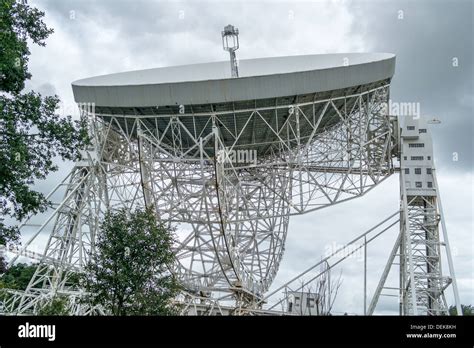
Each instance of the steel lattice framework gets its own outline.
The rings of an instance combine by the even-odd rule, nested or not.
[[[445,296],[445,290],[452,283],[457,312],[462,315],[457,285],[442,206],[433,158],[433,150],[431,137],[428,131],[426,120],[418,117],[406,117],[401,131],[400,144],[400,160],[401,164],[400,177],[400,233],[395,243],[368,310],[368,314],[373,314],[391,268],[395,265],[395,259],[398,252],[399,262],[399,277],[398,296],[400,305],[399,310],[400,315],[448,315],[448,307]],[[442,273],[442,251],[444,251],[448,262],[449,276]],[[440,237],[441,230],[444,238]]]
[[[401,133],[401,172],[400,176],[401,190],[401,214],[400,225],[401,237],[399,241],[400,259],[400,314],[407,315],[448,315],[448,308],[444,292],[452,282],[458,313],[461,313],[459,298],[445,222],[445,218],[442,212],[440,196],[433,159],[432,140],[427,128],[426,120],[413,117],[407,119]],[[441,265],[442,257],[442,249],[445,249],[448,261],[450,277],[443,274]],[[440,236],[441,225],[444,236],[444,242]]]
[[[330,98],[276,105],[220,112],[198,113],[180,113],[153,115],[110,115],[82,107],[83,115],[89,117],[94,146],[84,153],[83,159],[73,170],[64,200],[56,211],[56,220],[42,261],[20,302],[18,313],[32,312],[42,298],[51,294],[73,292],[80,296],[80,289],[72,289],[68,284],[69,277],[85,265],[93,249],[99,221],[107,209],[133,208],[153,205],[159,218],[180,229],[179,242],[175,247],[177,262],[173,270],[178,275],[188,292],[209,297],[237,301],[238,306],[248,307],[256,304],[269,287],[277,272],[283,253],[290,215],[305,213],[362,195],[393,173],[394,127],[383,106],[388,100],[389,84],[381,84],[365,91]],[[266,133],[271,141],[260,143],[249,141],[255,130]],[[91,309],[78,309],[78,314]],[[238,156],[247,158],[239,162]]]
[[[25,292],[11,291],[3,302],[3,313],[34,314],[56,294],[68,295],[70,312],[77,315],[108,314],[104,307],[88,307],[80,301],[85,294],[75,280],[93,255],[100,223],[107,211],[153,207],[157,217],[177,230],[177,241],[173,248],[177,261],[169,267],[185,288],[175,300],[182,305],[182,314],[286,314],[272,309],[285,299],[267,309],[263,308],[269,297],[324,265],[324,270],[310,276],[311,281],[323,275],[347,257],[334,261],[335,252],[277,289],[269,293],[284,253],[290,216],[307,213],[361,196],[400,169],[400,210],[341,249],[363,240],[351,253],[364,247],[364,314],[373,314],[389,273],[398,254],[400,315],[438,315],[448,312],[444,292],[452,282],[458,313],[461,309],[434,167],[432,146],[427,131],[413,119],[401,132],[397,117],[390,116],[388,109],[390,80],[394,70],[394,56],[389,54],[349,54],[353,66],[340,66],[341,55],[300,56],[244,62],[241,78],[229,79],[219,73],[219,64],[205,64],[111,75],[78,81],[72,85],[83,117],[88,119],[92,141],[65,181],[66,191],[62,201],[18,254],[22,254],[37,235],[51,227],[44,254],[32,254],[40,263]],[[400,231],[371,303],[367,309],[367,244],[399,222]],[[451,278],[443,275],[440,263],[443,246],[446,250]],[[293,63],[297,65],[295,71],[287,68]],[[186,105],[179,105],[178,100],[185,100]],[[84,103],[90,98],[99,102]],[[443,241],[439,237],[442,223]],[[390,220],[399,214],[399,221]]]
[[[440,242],[438,233],[439,215],[434,198],[418,197],[411,197],[407,205],[406,215],[402,221],[402,225],[407,231],[401,245],[402,251],[402,281],[401,288],[406,290],[402,292],[403,298],[403,313],[410,315],[416,314],[421,315],[438,315],[447,313],[447,306],[442,297],[444,289],[450,284],[451,280],[441,275],[441,261]]]

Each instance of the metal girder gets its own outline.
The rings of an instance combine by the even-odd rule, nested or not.
[[[172,269],[190,294],[204,293],[212,300],[218,298],[246,311],[250,308],[258,309],[277,272],[283,254],[290,216],[309,212],[361,196],[393,173],[394,127],[383,106],[388,102],[389,84],[345,97],[275,106],[275,113],[286,112],[286,116],[272,118],[267,107],[233,112],[234,126],[229,125],[229,113],[214,112],[199,115],[212,131],[199,133],[185,115],[127,116],[127,123],[120,115],[103,117],[85,112],[90,118],[94,147],[73,170],[66,196],[59,210],[42,260],[18,306],[18,313],[34,313],[41,295],[67,291],[78,291],[68,284],[69,275],[86,264],[94,247],[98,224],[107,209],[134,208],[153,205],[158,218],[178,227],[178,243],[174,246],[177,262]],[[252,127],[258,121],[273,140],[265,145],[252,142]]]
[[[373,314],[391,268],[395,265],[395,256],[399,256],[399,289],[400,315],[448,315],[448,308],[445,297],[445,290],[453,283],[454,299],[459,315],[462,315],[451,253],[449,246],[448,238],[434,166],[431,137],[425,120],[409,116],[401,129],[400,148],[401,167],[400,172],[400,202],[401,208],[400,221],[400,234],[393,248],[370,305],[368,315]],[[442,251],[446,252],[450,276],[444,275],[442,271]],[[443,241],[440,237],[440,222],[443,230]]]

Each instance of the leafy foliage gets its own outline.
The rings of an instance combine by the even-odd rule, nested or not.
[[[27,287],[36,269],[37,265],[33,264],[17,263],[19,264],[14,265],[7,269],[0,280],[0,288],[5,288],[19,290],[25,290]]]
[[[25,87],[25,80],[32,78],[27,65],[30,52],[27,43],[27,38],[30,38],[36,45],[45,46],[44,40],[54,31],[52,29],[48,29],[42,19],[44,13],[35,8],[31,8],[24,2],[18,2],[14,0],[3,0],[0,5],[0,38],[2,55],[0,57],[0,66],[1,70],[0,81],[0,89],[3,91],[18,93]]]
[[[101,230],[96,241],[96,252],[85,269],[83,281],[86,291],[92,294],[88,300],[91,305],[101,305],[109,312],[114,315],[174,315],[176,309],[170,302],[175,296],[179,288],[178,283],[167,267],[174,262],[175,257],[171,249],[174,241],[172,231],[162,224],[157,222],[152,209],[144,211],[139,210],[130,213],[125,210],[107,214],[101,226]]]
[[[33,91],[22,93],[26,80],[31,78],[28,68],[29,55],[28,40],[40,46],[45,46],[45,39],[53,32],[42,20],[44,13],[35,8],[30,7],[26,2],[18,2],[14,0],[1,0],[0,5],[0,175],[0,216],[21,220],[27,215],[45,211],[50,204],[42,194],[31,189],[36,179],[43,179],[50,173],[58,169],[52,160],[57,156],[63,159],[73,160],[79,157],[79,150],[87,144],[88,140],[85,120],[75,121],[69,116],[62,118],[55,113],[59,102],[58,96],[43,97]],[[4,218],[0,218],[0,244],[17,243],[19,239],[18,228],[5,225]]]
[[[7,265],[6,261],[2,255],[3,251],[0,251],[0,275],[4,274],[5,273],[7,269]],[[0,247],[1,249],[1,245]]]
[[[22,291],[26,289],[36,269],[37,264],[32,264],[19,263],[8,268],[5,268],[1,278],[0,276],[0,301],[7,301],[12,295],[7,292],[7,290],[18,290]],[[0,262],[4,261],[0,257]]]
[[[46,303],[42,305],[40,309],[38,310],[37,315],[44,316],[64,316],[69,315],[69,312],[67,307],[68,301],[67,303],[67,298],[63,296],[56,296]]]
[[[463,316],[470,316],[474,315],[474,307],[471,305],[465,305],[461,304],[461,308]],[[452,315],[457,315],[457,310],[456,306],[453,305],[449,307],[449,314]]]

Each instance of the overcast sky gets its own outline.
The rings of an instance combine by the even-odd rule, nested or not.
[[[64,104],[62,112],[77,113],[73,100],[71,82],[77,79],[113,72],[229,59],[228,54],[222,50],[220,32],[229,22],[240,29],[240,49],[236,52],[239,59],[262,57],[322,53],[363,52],[391,52],[397,55],[396,73],[392,82],[391,99],[396,102],[420,102],[422,115],[441,120],[441,124],[432,126],[435,148],[435,158],[462,303],[474,305],[473,197],[472,169],[473,133],[473,6],[471,1],[287,1],[148,1],[124,0],[95,1],[81,0],[37,0],[29,2],[46,12],[46,23],[56,31],[47,41],[47,47],[32,47],[30,67],[33,77],[28,86],[42,93],[59,95]],[[279,284],[321,259],[329,246],[346,243],[398,209],[399,203],[398,177],[394,175],[363,198],[291,219],[285,255],[275,284]],[[362,263],[359,258],[353,258],[342,264],[343,281],[335,307],[335,313],[362,313]],[[368,295],[370,300],[398,231],[394,229],[369,249],[369,264]],[[72,164],[63,164],[61,171],[36,187],[45,192],[64,175]],[[396,313],[398,306],[395,298],[383,298],[378,313]],[[452,293],[448,291],[448,301],[453,304]]]

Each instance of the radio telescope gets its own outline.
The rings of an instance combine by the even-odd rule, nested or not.
[[[17,313],[34,313],[40,300],[55,293],[69,293],[75,314],[88,314],[92,310],[73,301],[81,296],[81,289],[70,288],[69,277],[87,264],[97,234],[99,221],[107,210],[153,206],[157,217],[177,227],[179,240],[174,249],[177,261],[172,270],[186,289],[179,301],[193,301],[197,299],[203,303],[227,303],[230,308],[260,310],[283,257],[290,216],[306,213],[361,196],[395,172],[401,139],[397,118],[387,114],[391,78],[395,69],[395,55],[386,53],[326,54],[240,60],[237,67],[235,52],[239,43],[224,44],[224,35],[239,35],[231,25],[222,34],[224,47],[231,53],[231,70],[228,61],[131,71],[83,79],[72,83],[75,99],[84,117],[88,117],[93,144],[83,152],[83,159],[77,163],[68,178],[67,191],[62,202],[48,221],[55,221],[41,262],[26,291],[18,297]],[[403,314],[410,314],[409,306],[417,308],[415,288],[408,285],[412,301]],[[413,268],[404,268],[403,274],[414,277]]]

